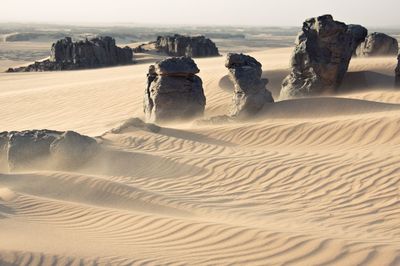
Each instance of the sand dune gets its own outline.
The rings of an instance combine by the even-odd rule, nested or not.
[[[103,152],[83,168],[73,172],[63,172],[54,170],[13,173],[0,170],[0,265],[160,265],[400,265],[400,93],[390,86],[395,62],[394,58],[354,59],[339,95],[282,101],[268,107],[254,121],[216,125],[178,124],[164,125],[158,134],[134,127],[117,134],[109,131],[131,117],[142,117],[142,100],[147,67],[154,57],[139,57],[143,64],[103,69],[67,72],[0,74],[0,109],[2,130],[17,130],[35,128],[70,129],[93,136],[101,136]],[[197,59],[207,96],[206,116],[225,114],[229,109],[232,86],[225,77],[224,58]],[[269,87],[276,98],[279,94],[279,84],[286,74],[291,48],[260,51],[251,54],[263,63],[264,75],[270,79]]]

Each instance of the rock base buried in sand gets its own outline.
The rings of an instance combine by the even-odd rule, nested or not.
[[[304,22],[302,29],[296,40],[296,46],[291,59],[291,73],[283,80],[280,96],[281,99],[314,95],[317,95],[334,92],[341,83],[346,72],[353,52],[352,48],[354,36],[345,23],[334,21],[331,15],[325,15],[318,17],[309,19]]]
[[[146,121],[154,122],[158,122],[176,120],[188,120],[203,115],[206,102],[201,79],[196,75],[199,71],[196,64],[191,58],[185,57],[178,57],[176,58],[170,58],[157,62],[155,66],[150,66],[147,76],[148,80],[144,98],[144,112],[146,116]]]
[[[250,56],[242,54],[237,54],[229,53],[227,57],[225,65],[229,71],[229,76],[233,83],[235,88],[234,91],[231,115],[235,117],[245,117],[254,115],[262,109],[265,104],[271,103],[275,102],[270,92],[266,89],[267,79],[261,79],[262,71],[262,65],[257,60]]]
[[[383,33],[374,32],[366,37],[365,41],[360,44],[357,48],[356,55],[366,57],[371,56],[383,56],[398,55],[398,41],[394,38],[387,35]]]
[[[70,131],[65,132],[48,130],[29,130],[23,131],[4,132],[0,133],[0,147],[1,157],[6,159],[6,163],[11,171],[27,169],[45,169],[49,166],[61,169],[72,169],[80,167],[94,156],[97,150],[98,145],[95,139]]]

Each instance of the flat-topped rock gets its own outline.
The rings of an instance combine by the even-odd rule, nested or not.
[[[217,47],[214,42],[207,38],[203,36],[185,36],[177,34],[170,36],[158,36],[158,37],[155,43],[156,49],[161,52],[163,52],[171,56],[176,56],[199,57],[204,57],[219,56],[219,52]]]
[[[353,35],[346,24],[338,21],[335,21],[331,15],[324,15],[319,17],[309,19],[304,22],[302,29],[297,38],[294,52],[291,59],[291,73],[283,80],[280,96],[281,99],[314,95],[319,95],[334,92],[342,82],[343,78],[347,71],[353,52]]]
[[[399,47],[398,46],[398,41],[394,38],[383,33],[374,32],[366,37],[365,41],[360,44],[357,48],[356,52],[357,56],[365,57],[372,56],[384,56],[397,55]]]
[[[194,75],[200,72],[195,62],[189,57],[172,57],[165,60],[163,60],[155,64],[155,70],[156,74],[160,75],[169,76],[183,76]]]
[[[262,109],[265,104],[275,102],[270,92],[266,89],[267,79],[262,79],[262,65],[254,58],[250,56],[242,54],[228,53],[225,64],[229,71],[229,76],[235,87],[232,103],[231,116],[238,117],[245,117],[254,115]]]
[[[40,61],[24,67],[9,69],[8,72],[20,72],[43,71],[68,70],[83,69],[129,64],[132,63],[133,56],[132,49],[128,47],[121,48],[117,46],[113,38],[107,36],[105,37],[100,37],[82,41],[73,42],[71,38],[67,37],[58,41],[52,45],[50,57],[48,60]]]
[[[209,57],[220,56],[219,51],[215,43],[211,40],[203,36],[187,36],[176,34],[175,35],[159,36],[157,37],[156,41],[152,41],[147,43],[143,43],[132,50],[136,53],[140,53],[152,51],[155,51],[159,53],[163,53],[170,56],[178,57],[183,56],[195,58],[198,57]]]
[[[203,115],[206,101],[202,84],[202,80],[196,75],[199,71],[194,61],[190,58],[184,57],[178,58],[168,58],[159,62],[154,66],[150,66],[147,76],[147,85],[144,97],[144,112],[146,117],[146,121],[151,122],[162,122],[174,120],[189,120]]]

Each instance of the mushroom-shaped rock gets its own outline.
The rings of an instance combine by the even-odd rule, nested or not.
[[[357,48],[356,52],[357,56],[362,56],[366,57],[371,56],[381,56],[398,55],[398,41],[394,38],[383,33],[374,32],[366,37],[365,41],[360,44]]]
[[[63,169],[68,169],[80,167],[84,163],[94,156],[98,148],[96,140],[90,137],[82,135],[73,131],[66,131],[50,144],[50,153],[53,160],[55,160],[56,166]]]
[[[352,54],[353,34],[348,30],[348,26],[344,23],[333,20],[332,15],[325,15],[318,17],[309,19],[304,22],[302,29],[296,40],[296,46],[291,59],[291,73],[283,80],[280,96],[281,99],[314,95],[335,91],[342,81],[347,71]]]
[[[146,116],[146,120],[152,122],[159,122],[171,120],[187,120],[203,115],[206,102],[201,79],[196,75],[199,71],[198,67],[192,59],[188,57],[173,57],[157,62],[154,67],[150,66],[149,71],[147,75],[148,79],[147,87],[144,98],[144,111]]]
[[[368,34],[368,30],[364,27],[360,25],[353,24],[349,24],[348,27],[348,28],[351,33],[353,37],[352,47],[353,55],[355,55],[357,47],[363,42],[364,42],[366,37]]]
[[[266,103],[273,103],[274,101],[270,92],[266,89],[267,79],[262,79],[262,65],[254,58],[250,56],[242,54],[229,53],[227,56],[225,65],[229,71],[229,76],[235,87],[234,92],[231,113],[232,116],[239,117],[254,115],[261,110]]]

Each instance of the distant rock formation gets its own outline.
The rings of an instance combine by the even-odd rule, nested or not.
[[[0,157],[5,159],[8,166],[9,170],[36,169],[44,169],[48,163],[53,167],[64,169],[73,169],[82,165],[90,159],[95,153],[98,147],[96,140],[90,137],[84,136],[72,131],[65,132],[48,130],[29,130],[25,131],[0,132]]]
[[[366,37],[365,41],[360,44],[357,48],[356,52],[357,56],[362,56],[366,57],[371,56],[380,56],[397,55],[399,47],[398,46],[398,42],[396,39],[389,36],[383,33],[374,32]]]
[[[209,39],[203,36],[185,36],[176,34],[171,36],[158,36],[156,41],[145,44],[139,45],[138,47],[134,48],[134,52],[145,52],[154,49],[158,52],[164,53],[170,56],[174,56],[178,57],[182,56],[191,57],[206,57],[219,56],[219,52],[217,47],[215,43]]]
[[[335,21],[331,15],[324,15],[319,17],[309,19],[304,22],[302,29],[296,40],[296,46],[291,59],[291,73],[283,80],[280,96],[282,99],[288,98],[315,95],[335,91],[342,81],[344,76],[347,71],[352,54],[353,35],[346,24],[341,22]]]
[[[349,24],[348,27],[348,28],[352,34],[353,38],[352,47],[353,55],[356,55],[356,51],[358,46],[363,42],[364,42],[368,34],[368,30],[364,27],[360,25],[353,24]]]
[[[398,62],[397,66],[395,70],[395,86],[396,88],[400,88],[400,53],[399,53],[397,58]]]
[[[158,122],[172,120],[184,120],[191,119],[195,117],[203,115],[206,101],[202,85],[202,80],[196,75],[199,71],[198,67],[192,59],[188,57],[173,57],[157,62],[155,66],[150,66],[147,76],[148,82],[144,98],[144,111],[147,121]]]
[[[234,93],[231,114],[231,116],[238,117],[244,117],[254,115],[262,109],[265,104],[275,102],[270,92],[266,89],[267,79],[262,79],[262,65],[254,58],[250,56],[242,54],[229,53],[227,56],[225,65],[229,70],[229,76],[235,86]]]
[[[73,42],[70,37],[67,37],[58,41],[52,45],[50,59],[38,62],[25,67],[11,68],[6,72],[20,72],[43,71],[70,70],[94,68],[127,64],[132,63],[133,56],[132,49],[128,47],[121,48],[116,46],[114,38],[108,37],[101,37],[83,41]]]

